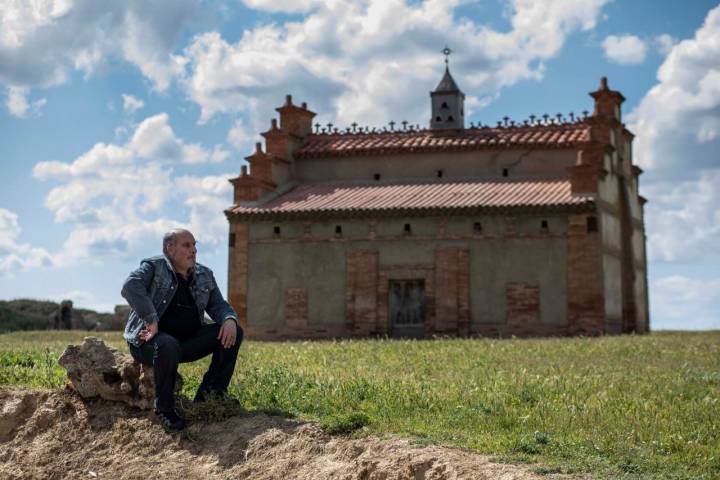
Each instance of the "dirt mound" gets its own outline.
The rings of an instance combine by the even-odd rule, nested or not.
[[[348,479],[388,480],[451,479],[519,479],[562,478],[556,475],[540,476],[530,473],[524,466],[490,463],[486,457],[457,449],[433,446],[417,447],[402,439],[383,440],[375,438],[354,439],[329,436],[315,425],[263,414],[238,414],[213,423],[201,420],[191,410],[190,427],[179,435],[167,435],[152,415],[120,403],[103,400],[85,401],[71,391],[55,392],[9,389],[0,389],[0,477],[11,479],[107,478],[126,479],[167,478]]]

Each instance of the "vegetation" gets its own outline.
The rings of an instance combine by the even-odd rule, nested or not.
[[[18,299],[9,301],[0,301],[0,333],[4,333],[22,330],[44,330],[50,328],[50,318],[60,307],[59,303],[49,301],[29,299]],[[116,323],[115,314],[100,313],[86,309],[73,309],[73,320],[74,328],[93,329],[98,325],[112,325]]]
[[[48,328],[48,320],[50,315],[59,308],[59,304],[47,301],[27,300],[0,301],[0,332],[7,332],[19,330],[35,330]]]
[[[436,443],[456,445],[491,454],[503,461],[535,462],[537,473],[588,472],[600,478],[720,478],[720,332],[661,332],[646,336],[558,339],[441,339],[425,341],[363,340],[281,343],[247,342],[243,345],[230,392],[244,409],[277,412],[318,421],[333,433],[409,435],[419,444]],[[67,344],[81,341],[83,332],[19,332],[0,336],[0,384],[32,387],[57,388],[65,384],[64,373],[55,360]],[[209,362],[181,365],[185,381],[184,394],[191,398]],[[119,333],[101,333],[100,337],[127,352]]]

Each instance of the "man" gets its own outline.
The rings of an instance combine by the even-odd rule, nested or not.
[[[165,234],[163,240],[163,255],[142,260],[139,268],[130,273],[123,286],[121,293],[131,308],[124,334],[131,354],[137,361],[154,367],[155,393],[155,412],[167,432],[176,432],[185,428],[185,421],[175,408],[174,389],[179,363],[191,362],[212,354],[211,364],[199,387],[194,402],[202,402],[212,395],[225,395],[233,373],[239,348],[243,338],[243,332],[237,322],[237,315],[229,304],[222,297],[211,270],[196,262],[196,243],[192,233],[184,229],[175,229]],[[213,321],[209,326],[203,323],[205,311]]]

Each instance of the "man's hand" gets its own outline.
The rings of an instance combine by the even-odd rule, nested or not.
[[[223,323],[217,338],[219,339],[224,348],[231,348],[235,343],[237,335],[237,326],[234,320],[228,317]]]
[[[151,324],[146,324],[145,329],[141,330],[139,334],[140,339],[146,342],[150,340],[157,334],[158,330],[158,322],[155,322]]]

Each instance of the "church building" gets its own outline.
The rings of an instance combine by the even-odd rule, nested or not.
[[[314,114],[305,103],[296,106],[289,94],[267,130],[238,177],[232,179],[235,203],[225,211],[229,224],[229,297],[250,339],[284,339],[379,336],[424,338],[436,335],[467,336],[552,336],[642,333],[649,331],[646,248],[643,213],[644,198],[637,193],[640,168],[632,162],[632,133],[622,124],[621,107],[625,97],[610,88],[605,77],[591,96],[594,102],[593,114],[532,117],[520,123],[506,119],[496,125],[465,125],[464,96],[447,67],[440,82],[431,94],[429,128],[393,123],[382,129],[313,125]]]

